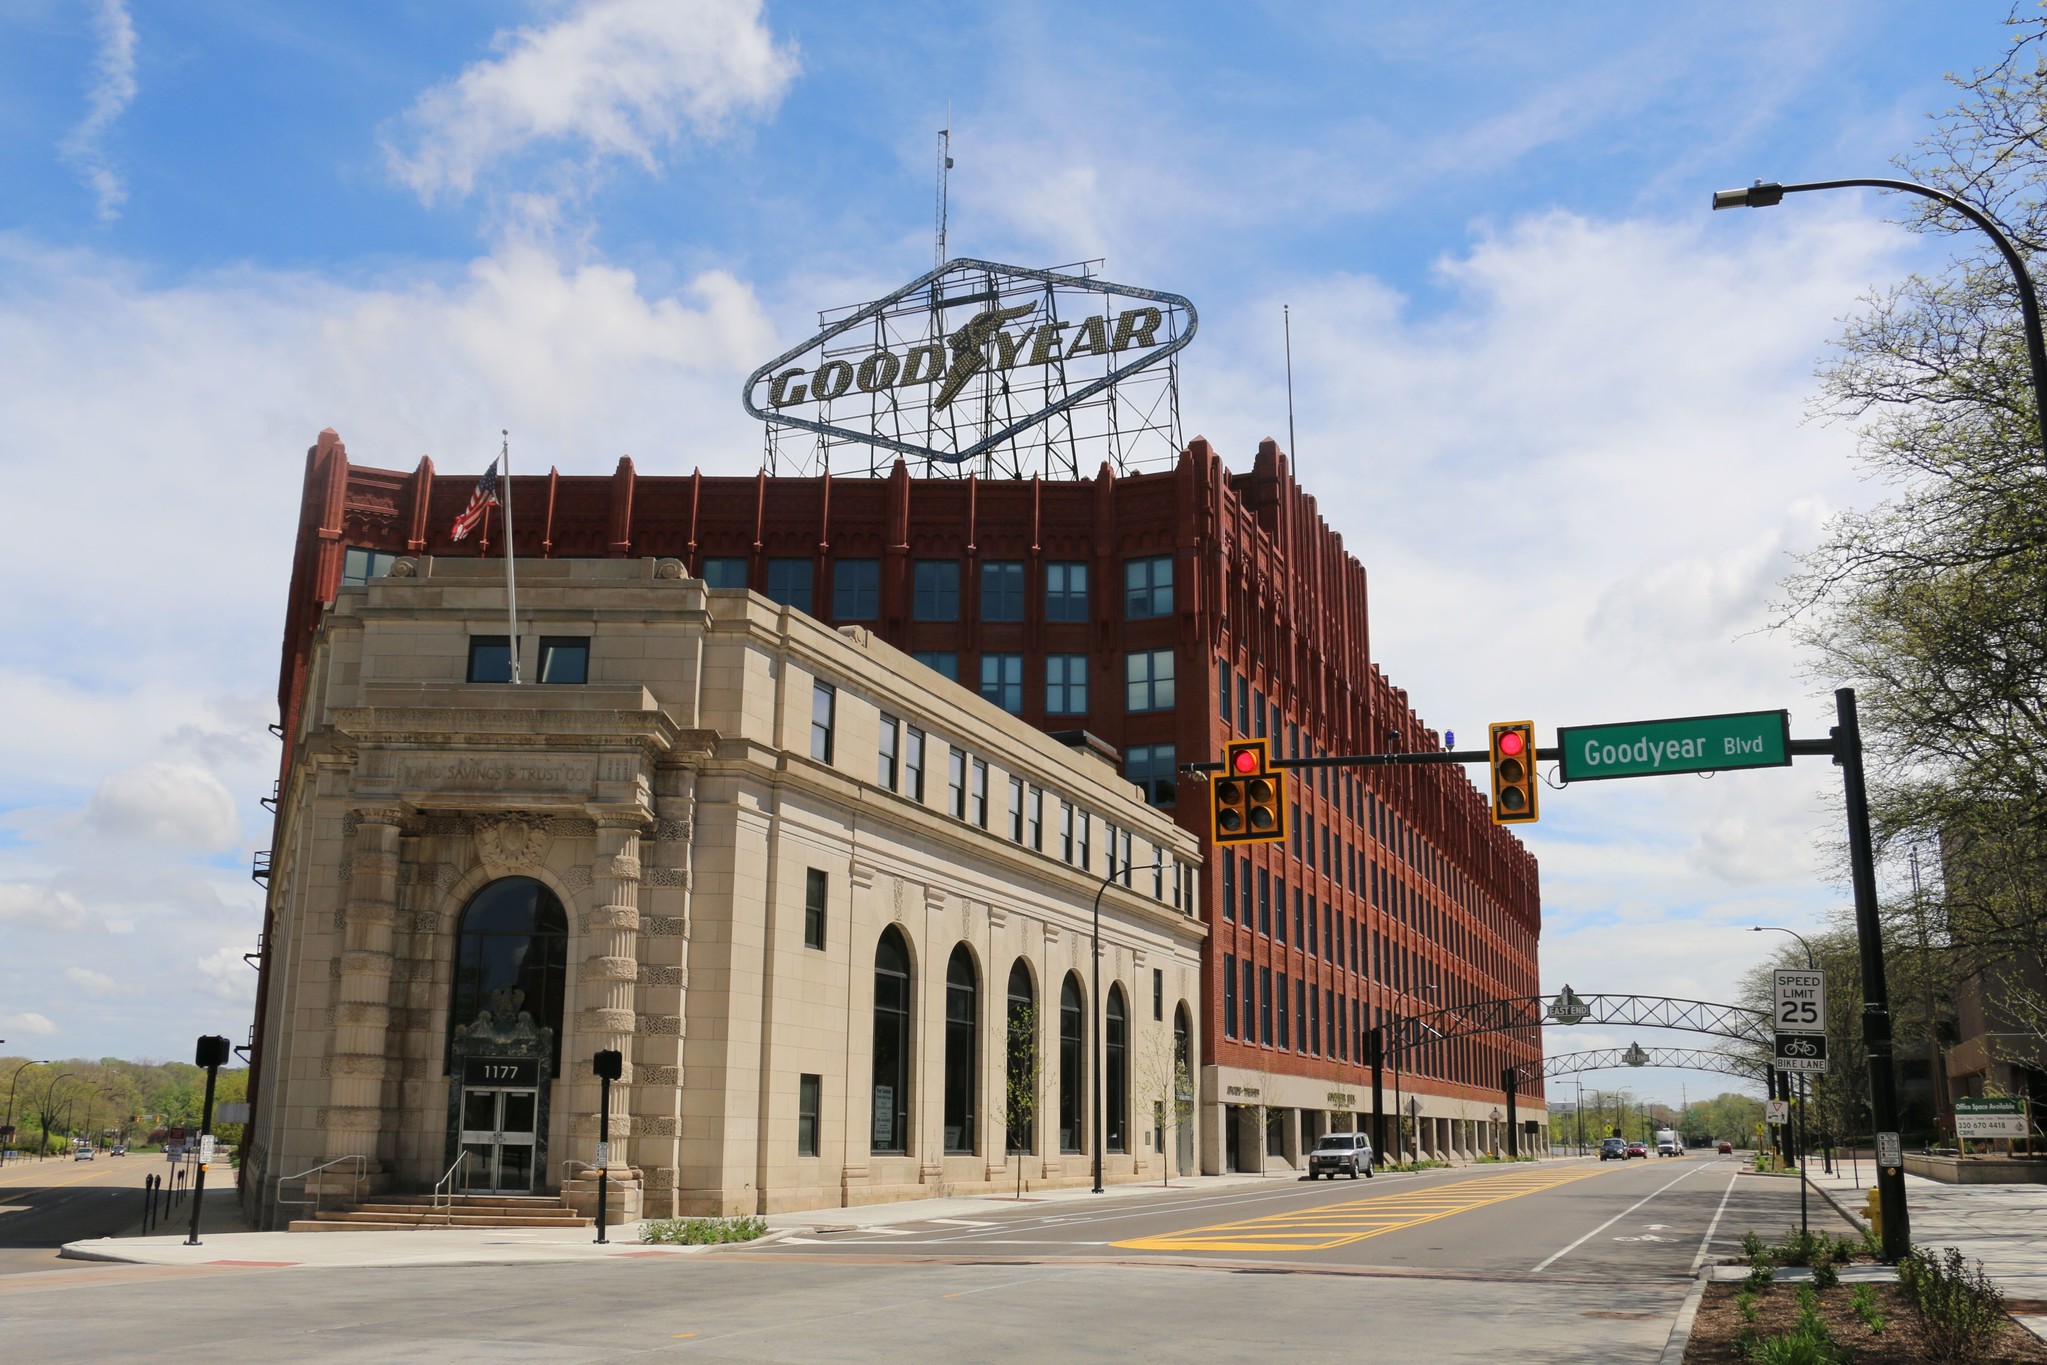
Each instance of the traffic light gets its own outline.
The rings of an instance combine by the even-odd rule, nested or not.
[[[1535,735],[1532,721],[1492,723],[1489,728],[1489,762],[1492,784],[1492,819],[1495,824],[1533,823],[1539,818]]]
[[[1226,743],[1224,770],[1211,781],[1212,837],[1217,845],[1284,841],[1287,837],[1287,813],[1283,773],[1270,768],[1266,739],[1246,739]]]

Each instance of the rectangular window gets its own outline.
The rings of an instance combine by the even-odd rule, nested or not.
[[[1273,1022],[1271,992],[1272,984],[1272,973],[1270,967],[1261,966],[1258,970],[1258,994],[1260,1029],[1260,1042],[1269,1047],[1273,1041]],[[1280,1026],[1284,1028],[1283,1015]]]
[[[1046,565],[1045,621],[1050,622],[1085,622],[1088,618],[1088,565],[1083,561],[1053,561]]]
[[[923,804],[925,791],[925,733],[911,725],[907,731],[905,754],[906,795],[915,802]]]
[[[1304,833],[1301,810],[1298,803],[1292,803],[1290,807],[1291,841],[1292,856],[1298,861],[1302,859],[1302,850]]]
[[[880,717],[877,774],[877,783],[890,791],[897,790],[899,764],[899,754],[902,724],[899,719],[883,712]]]
[[[1075,832],[1074,809],[1071,803],[1062,799],[1060,803],[1060,822],[1059,829],[1061,860],[1070,865],[1074,862],[1075,847],[1074,838]]]
[[[713,557],[702,560],[700,577],[707,588],[746,589],[749,585],[746,559],[739,557]]]
[[[819,1155],[819,1120],[821,1101],[821,1076],[807,1073],[799,1075],[799,1103],[797,1132],[798,1154],[802,1157],[815,1157]]]
[[[1283,878],[1276,875],[1273,880],[1274,884],[1275,916],[1276,920],[1275,935],[1278,942],[1283,943],[1288,942],[1287,917],[1287,901],[1286,884]]]
[[[1078,813],[1077,866],[1085,871],[1091,869],[1091,848],[1092,816],[1090,812],[1083,810]]]
[[[842,621],[871,621],[879,618],[878,560],[871,558],[839,558],[832,565],[833,599],[833,618]]]
[[[542,636],[539,642],[539,682],[543,684],[581,685],[587,683],[590,648],[589,637]]]
[[[819,681],[814,683],[812,715],[810,731],[812,759],[828,764],[832,763],[833,753],[836,691],[832,685]]]
[[[1253,737],[1267,737],[1266,721],[1266,707],[1262,691],[1254,690],[1252,694],[1253,700],[1251,727]]]
[[[1306,950],[1310,956],[1319,956],[1318,944],[1319,940],[1317,920],[1313,898],[1309,898],[1306,922],[1307,933],[1306,940]]]
[[[1277,997],[1277,1031],[1276,1046],[1281,1049],[1290,1049],[1290,1028],[1288,998],[1288,979],[1286,973],[1282,972],[1277,975],[1276,993]]]
[[[1307,1036],[1304,1040],[1308,1051],[1315,1055],[1321,1055],[1321,1005],[1320,992],[1310,984],[1303,983],[1307,1009]]]
[[[1009,714],[1020,714],[1023,706],[1023,656],[1019,653],[983,653],[980,657],[980,695]]]
[[[1268,869],[1260,868],[1257,872],[1257,888],[1258,928],[1260,933],[1269,936],[1271,932],[1271,879]]]
[[[814,575],[812,561],[806,558],[789,558],[777,557],[768,559],[766,595],[774,602],[811,614]]]
[[[1175,805],[1177,789],[1176,752],[1175,745],[1135,745],[1126,750],[1125,775],[1133,783],[1140,787],[1147,803],[1157,807],[1169,808]]]
[[[1221,909],[1224,920],[1233,922],[1236,917],[1235,899],[1236,891],[1236,873],[1237,861],[1235,855],[1225,852],[1221,856]]]
[[[948,808],[953,818],[965,820],[967,816],[966,754],[955,747],[948,750]]]
[[[363,586],[371,579],[388,575],[392,565],[399,556],[396,552],[380,551],[359,547],[349,547],[345,550],[342,581],[343,586]]]
[[[1226,660],[1219,660],[1217,664],[1219,717],[1226,727],[1230,725],[1232,718],[1232,672]]]
[[[1134,651],[1126,655],[1126,709],[1133,713],[1173,709],[1175,702],[1174,673],[1174,652],[1169,649]]]
[[[973,824],[984,830],[988,828],[988,786],[989,772],[987,762],[977,758],[972,761],[970,796],[970,811]]]
[[[981,565],[981,619],[990,622],[1015,622],[1024,620],[1024,565],[1022,561],[987,561]]]
[[[917,560],[913,568],[913,619],[920,621],[957,621],[959,614],[960,566],[957,561]]]
[[[1249,688],[1248,678],[1239,674],[1236,678],[1236,723],[1240,733],[1248,731],[1251,723],[1250,717]]]
[[[479,635],[469,637],[469,651],[466,680],[471,683],[510,683],[510,654],[507,635]]]
[[[1124,617],[1130,620],[1169,616],[1173,610],[1173,562],[1169,555],[1126,560]]]
[[[1009,793],[1010,837],[1012,841],[1022,845],[1025,841],[1024,783],[1021,778],[1011,777],[1008,781]]]
[[[1046,712],[1053,715],[1079,715],[1087,712],[1087,688],[1088,656],[1083,654],[1051,654],[1046,658]]]
[[[1035,851],[1043,852],[1042,824],[1043,820],[1043,791],[1034,786],[1029,789],[1027,808],[1027,845]]]
[[[1236,973],[1238,959],[1232,954],[1226,954],[1223,976],[1224,1004],[1224,1032],[1226,1037],[1235,1038],[1238,1032],[1238,999]]]
[[[804,932],[804,941],[807,948],[822,950],[825,946],[825,932],[828,874],[822,869],[806,869],[806,886]]]
[[[1152,972],[1152,988],[1154,1012],[1154,1021],[1163,1021],[1163,1002],[1164,994],[1162,969],[1154,968]]]
[[[948,651],[915,651],[912,656],[915,661],[936,672],[950,681],[958,682],[958,656],[956,652]]]
[[[1127,830],[1118,832],[1111,828],[1108,835],[1111,848],[1111,856],[1120,859],[1121,880],[1126,889],[1132,885],[1132,867],[1133,857],[1131,832]]]
[[[1152,850],[1154,855],[1153,864],[1153,887],[1152,894],[1154,899],[1163,900],[1165,883],[1165,860],[1162,849],[1154,845]],[[1175,886],[1177,892],[1177,880]]]

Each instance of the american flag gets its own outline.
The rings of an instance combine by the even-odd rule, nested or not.
[[[452,531],[452,539],[458,542],[464,540],[483,519],[487,508],[497,504],[497,461],[493,460],[480,479],[465,510],[456,519]]]

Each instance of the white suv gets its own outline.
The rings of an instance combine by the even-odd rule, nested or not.
[[[1347,1173],[1352,1180],[1362,1173],[1367,1179],[1373,1176],[1373,1150],[1367,1135],[1351,1132],[1333,1132],[1322,1136],[1309,1158],[1309,1178],[1314,1179],[1326,1175],[1333,1179],[1338,1173]]]

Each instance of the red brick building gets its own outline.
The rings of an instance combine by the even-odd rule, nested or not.
[[[1366,574],[1267,440],[1247,472],[1235,473],[1198,437],[1170,472],[1070,481],[912,478],[900,462],[887,479],[641,476],[628,458],[608,477],[519,476],[510,482],[520,558],[670,556],[713,586],[748,587],[835,624],[861,624],[1037,727],[1089,733],[1118,751],[1126,773],[1189,829],[1207,837],[1206,789],[1176,766],[1217,757],[1226,738],[1262,734],[1287,757],[1440,749],[1441,739],[1371,661]],[[1201,911],[1211,930],[1204,985],[1199,1093],[1205,1152],[1240,1169],[1267,1152],[1294,1160],[1319,1131],[1365,1124],[1372,1098],[1363,1037],[1383,1021],[1480,999],[1538,994],[1539,885],[1534,856],[1489,819],[1486,801],[1459,769],[1441,766],[1319,770],[1297,786],[1290,842],[1209,855]],[[460,545],[449,535],[477,476],[438,476],[429,458],[408,472],[353,466],[332,430],[310,451],[284,637],[279,699],[285,733],[295,733],[307,652],[322,611],[345,579],[380,573],[400,555],[502,555],[498,514]],[[1403,1098],[1420,1097],[1420,1146],[1447,1155],[1501,1149],[1502,1067],[1540,1059],[1540,1039],[1492,1035],[1435,1042],[1399,1060]],[[1520,1102],[1540,1111],[1539,1085]]]

